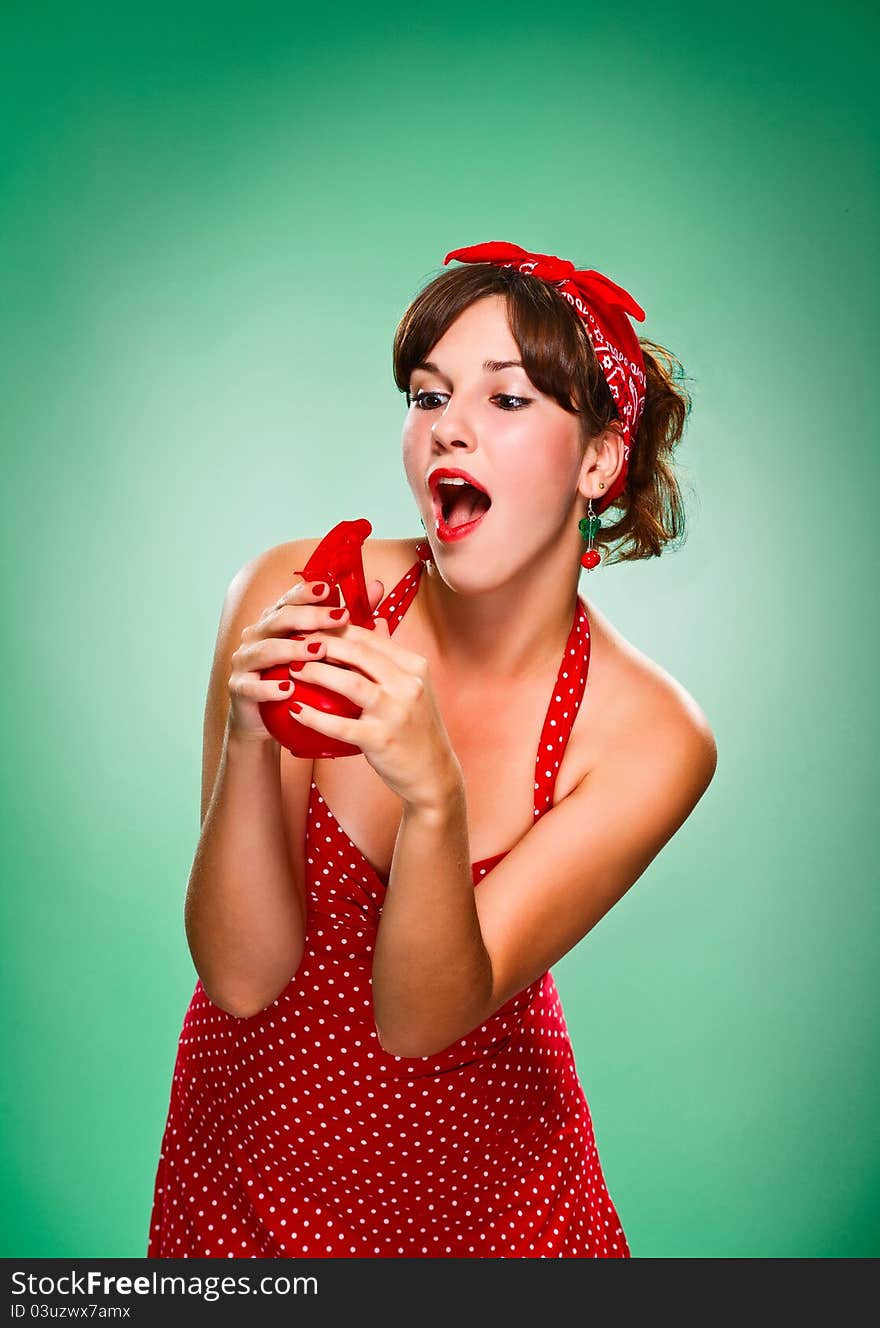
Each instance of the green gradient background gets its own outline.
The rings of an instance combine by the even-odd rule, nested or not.
[[[400,313],[449,248],[500,237],[597,267],[632,291],[649,315],[638,331],[671,346],[692,376],[693,411],[680,457],[691,522],[687,543],[663,559],[583,575],[581,588],[631,640],[683,683],[707,713],[720,746],[717,777],[690,819],[610,916],[555,968],[608,1182],[635,1257],[870,1256],[878,1251],[876,674],[876,107],[868,92],[877,28],[867,5],[752,4],[713,6],[603,5],[444,5],[437,15],[389,5],[369,20],[352,4],[309,19],[283,5],[129,7],[128,15],[59,6],[3,19],[0,139],[2,298],[4,778],[3,782],[4,1256],[142,1256],[178,1032],[195,981],[181,910],[198,834],[202,708],[222,597],[234,572],[263,548],[365,514],[379,537],[421,534],[398,451],[404,407],[390,376],[390,343]]]

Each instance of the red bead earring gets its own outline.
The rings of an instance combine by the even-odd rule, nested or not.
[[[601,561],[601,556],[599,552],[594,546],[594,540],[601,527],[601,518],[592,511],[592,497],[589,498],[587,516],[579,520],[579,529],[588,546],[580,559],[581,565],[589,571],[593,570]],[[599,488],[605,488],[604,484],[600,484]]]

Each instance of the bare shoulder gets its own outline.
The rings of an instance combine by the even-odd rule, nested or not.
[[[691,693],[670,673],[633,644],[593,605],[590,610],[591,649],[590,682],[594,694],[593,721],[601,738],[593,749],[595,762],[583,777],[602,766],[610,769],[622,756],[664,750],[674,769],[676,758],[681,781],[702,793],[712,779],[717,763],[717,745],[708,717]]]

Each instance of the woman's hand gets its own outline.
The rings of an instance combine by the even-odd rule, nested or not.
[[[229,733],[239,739],[263,743],[275,741],[263,722],[259,707],[261,702],[285,699],[293,690],[292,686],[261,677],[261,671],[292,661],[313,660],[316,655],[323,657],[324,644],[317,646],[316,628],[335,629],[338,623],[331,616],[333,605],[320,603],[328,594],[327,582],[305,581],[300,572],[294,572],[300,579],[282,594],[274,604],[265,608],[258,621],[245,627],[241,636],[241,644],[231,657],[231,671],[228,684],[230,702],[227,723]],[[370,608],[375,609],[384,592],[382,581],[371,581],[367,587]],[[315,593],[313,588],[319,585],[324,588]]]
[[[324,651],[319,662],[310,661],[290,672],[293,680],[300,678],[346,696],[362,711],[356,719],[334,716],[297,701],[294,687],[290,708],[297,721],[324,734],[358,746],[385,783],[413,808],[433,808],[444,805],[450,790],[461,779],[461,769],[442,720],[433,691],[427,662],[422,656],[391,641],[386,619],[379,617],[373,631],[350,623],[332,633],[315,630],[310,639],[323,642]],[[338,661],[352,667],[343,670],[330,661]]]

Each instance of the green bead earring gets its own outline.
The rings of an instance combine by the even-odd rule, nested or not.
[[[588,514],[578,522],[580,532],[588,547],[580,559],[581,565],[589,571],[593,570],[601,561],[601,555],[594,547],[594,541],[602,525],[600,516],[592,511],[592,497],[590,497],[588,505]],[[600,484],[599,488],[605,488],[604,484]]]

